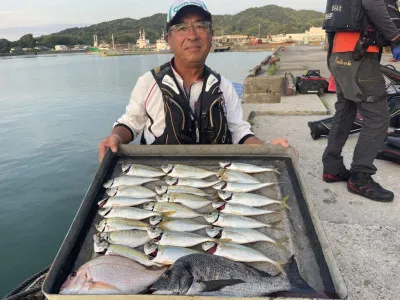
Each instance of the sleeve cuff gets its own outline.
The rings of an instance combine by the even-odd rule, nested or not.
[[[246,135],[240,140],[238,144],[244,144],[245,141],[249,138],[254,136],[254,134],[248,134]]]
[[[131,128],[126,125],[122,123],[117,123],[114,127],[114,128],[119,127],[123,127],[127,129],[129,131],[131,135],[131,140],[129,141],[133,141],[133,140],[135,136]]]

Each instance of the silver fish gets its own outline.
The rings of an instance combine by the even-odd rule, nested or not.
[[[272,166],[270,167],[262,167],[254,165],[244,163],[226,162],[220,162],[219,164],[221,168],[237,171],[247,173],[251,173],[272,172],[276,172],[274,173],[280,174],[280,173],[277,168]]]
[[[259,180],[248,174],[236,171],[224,169],[220,169],[217,174],[217,178],[221,181],[229,182],[248,183],[261,183]]]
[[[96,223],[95,225],[96,229],[100,232],[107,232],[123,230],[129,230],[133,229],[140,230],[146,230],[149,225],[143,222],[136,220],[127,219],[119,218],[111,218],[109,219],[103,219]]]
[[[218,180],[216,181],[207,181],[199,179],[189,178],[179,178],[169,177],[165,180],[168,185],[173,186],[188,186],[198,188],[207,188],[219,182]]]
[[[222,201],[216,201],[212,203],[213,208],[224,213],[236,215],[247,216],[255,216],[260,215],[277,213],[277,211],[271,211],[244,205],[238,204],[234,204]]]
[[[202,179],[215,175],[215,172],[213,172],[203,169],[195,167],[185,165],[177,164],[166,164],[161,166],[161,168],[164,172],[166,174],[172,177],[183,178],[193,178]]]
[[[313,290],[302,278],[298,269],[296,261],[293,256],[288,261],[283,267],[287,276],[281,273],[276,276],[271,275],[248,266],[242,263],[233,261],[220,256],[204,254],[195,254],[183,257],[176,261],[152,286],[153,295],[172,295],[205,296],[214,297],[214,299],[225,297],[230,298],[243,298],[252,297],[269,298],[273,294],[281,292],[305,292],[313,298],[319,298]]]
[[[201,243],[208,241],[215,241],[212,237],[207,237],[192,233],[188,232],[184,232],[164,230],[158,227],[147,228],[147,232],[150,237],[157,240],[158,245],[168,246],[187,247],[192,247]]]
[[[111,197],[128,197],[141,199],[142,198],[151,198],[156,196],[157,194],[153,191],[144,187],[140,186],[120,186],[122,187],[112,188],[107,190],[107,195]]]
[[[284,250],[287,250],[282,244],[287,241],[287,237],[279,240],[276,240],[258,231],[253,229],[243,228],[230,228],[210,227],[206,228],[207,235],[213,238],[218,238],[222,239],[229,240],[233,243],[242,244],[257,242],[266,242],[271,243]]]
[[[183,205],[178,203],[158,202],[149,202],[143,205],[144,209],[145,209],[158,212],[169,217],[178,218],[193,218],[197,217],[202,216],[202,215],[191,209]]]
[[[193,209],[199,209],[211,203],[211,200],[198,196],[189,194],[178,194],[172,193],[170,194],[165,194],[161,196],[157,196],[156,199],[159,203],[160,202],[181,203],[183,205]]]
[[[123,207],[128,207],[140,205],[145,203],[151,201],[150,199],[146,199],[144,198],[140,199],[128,197],[120,197],[116,196],[118,197],[109,197],[102,200],[98,202],[99,207],[102,208]]]
[[[130,247],[135,248],[148,243],[151,239],[146,231],[142,230],[121,230],[123,231],[104,232],[96,234],[93,238],[94,238],[95,242],[104,240],[111,244],[121,245]],[[97,252],[101,252],[103,251],[98,251],[94,250]]]
[[[255,194],[247,193],[235,193],[224,191],[218,191],[219,197],[225,201],[232,203],[252,206],[255,207],[267,206],[273,204],[278,204],[288,209],[290,209],[287,203],[288,197],[284,197],[280,200],[276,200],[263,196]]]
[[[144,165],[136,164],[123,164],[122,166],[122,170],[124,174],[129,176],[148,177],[160,177],[165,175],[164,172],[158,169]]]
[[[148,256],[142,252],[126,246],[111,244],[103,240],[104,241],[97,241],[97,245],[96,243],[95,248],[96,249],[100,252],[105,252],[106,255],[117,255],[125,257],[133,260],[145,266],[149,267],[156,266],[161,266],[151,260],[150,260]]]
[[[61,295],[116,295],[120,294],[131,295],[139,294],[145,291],[166,271],[166,267],[152,270],[141,265],[130,259],[121,256],[105,255],[96,258],[87,262],[83,265],[75,272],[68,276],[68,277],[61,287],[60,292]]]
[[[134,207],[116,207],[112,208],[107,208],[99,209],[99,211],[98,211],[100,215],[106,218],[121,218],[137,220],[141,220],[155,216],[160,215],[160,214],[156,212],[138,208]]]
[[[103,188],[108,188],[124,186],[139,186],[145,183],[146,183],[159,180],[158,178],[150,178],[131,176],[121,176],[113,179],[111,179],[103,184]]]
[[[271,264],[277,268],[281,273],[285,273],[285,272],[281,264],[277,262],[266,256],[260,252],[251,248],[241,245],[233,243],[224,243],[206,242],[202,244],[203,250],[207,253],[224,257],[235,261],[242,262],[266,262]]]
[[[153,257],[151,261],[158,264],[167,265],[172,265],[175,261],[184,256],[192,254],[199,253],[199,251],[192,249],[182,247],[168,246],[157,245],[155,242],[149,242],[144,247],[145,254]]]
[[[246,183],[228,182],[222,181],[212,186],[215,190],[220,190],[234,192],[248,192],[267,187],[277,184],[279,184],[279,182],[267,183]]]
[[[156,186],[156,188],[155,189],[158,195],[168,194],[175,193],[179,193],[190,194],[200,196],[208,196],[208,194],[201,190],[197,188],[186,186]]]
[[[159,217],[155,216],[157,217],[151,217],[150,220],[150,224],[154,226],[159,226],[161,229],[166,230],[176,231],[187,232],[195,231],[206,228],[211,226],[209,224],[205,225],[191,219],[183,219],[165,218]]]
[[[236,215],[226,214],[218,212],[211,212],[204,215],[205,220],[211,224],[222,227],[245,228],[260,228],[265,227],[274,229],[278,229],[277,225],[282,221],[275,222],[270,224],[266,224],[258,221],[254,219],[248,217]]]

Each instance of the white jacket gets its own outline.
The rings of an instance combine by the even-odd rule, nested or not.
[[[130,101],[126,108],[126,112],[114,123],[114,126],[125,126],[130,129],[134,139],[143,131],[144,137],[147,144],[152,144],[155,139],[154,135],[159,136],[163,134],[165,127],[165,119],[164,104],[161,91],[156,82],[151,72],[149,71],[139,78],[131,94]],[[236,92],[231,82],[225,78],[221,76],[220,90],[222,91],[224,97],[227,114],[228,127],[232,134],[232,141],[234,144],[243,143],[246,138],[253,135],[250,124],[242,119],[242,112],[241,101]],[[186,90],[187,95],[190,100],[190,105],[194,110],[194,105],[200,95],[204,81],[200,80],[192,84],[190,90]],[[183,80],[174,69],[175,76],[182,90],[185,91],[183,87]],[[147,114],[153,119],[154,123],[151,127],[153,134],[149,131],[150,121]]]

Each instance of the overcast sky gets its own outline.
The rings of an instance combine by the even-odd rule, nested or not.
[[[30,0],[0,0],[0,38],[6,38],[12,40],[18,39],[22,35],[26,33],[32,33],[36,36],[56,32],[60,30],[74,26],[82,26],[89,25],[111,20],[128,17],[135,19],[150,16],[156,13],[166,13],[173,0],[150,0],[146,1],[132,0]],[[248,8],[262,6],[270,4],[278,4],[278,1],[270,0],[204,0],[212,14],[235,14]],[[326,0],[280,0],[278,5],[298,9],[311,9],[321,11],[325,10]]]

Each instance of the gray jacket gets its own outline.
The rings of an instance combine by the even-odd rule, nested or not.
[[[362,5],[369,19],[376,27],[382,34],[387,41],[391,41],[399,34],[399,30],[392,21],[391,17],[388,12],[385,0],[362,0]],[[392,0],[386,0],[390,4],[392,1],[397,7],[396,1]]]

